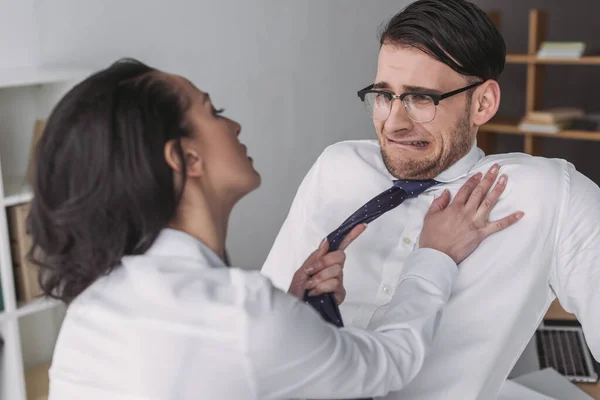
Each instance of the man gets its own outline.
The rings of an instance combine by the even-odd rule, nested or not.
[[[387,396],[391,399],[493,399],[542,319],[550,303],[557,297],[565,309],[577,315],[596,360],[600,358],[600,245],[600,188],[563,160],[538,158],[523,154],[484,155],[476,146],[477,129],[497,113],[501,92],[497,80],[505,64],[505,44],[498,30],[479,8],[463,0],[422,0],[408,6],[391,19],[381,34],[377,73],[374,84],[359,93],[374,121],[378,141],[347,141],[326,148],[304,179],[262,271],[278,286],[287,291],[297,267],[324,237],[337,228],[352,212],[392,185],[392,180],[436,180],[436,184],[415,198],[411,198],[379,218],[348,248],[343,280],[347,293],[341,309],[345,326],[376,328],[392,297],[407,256],[416,248],[424,217],[432,200],[447,189],[454,195],[467,178],[497,163],[510,178],[506,191],[489,218],[493,219],[519,209],[526,213],[522,222],[489,238],[461,264],[458,280],[441,320],[433,348],[416,378],[402,392]],[[329,278],[325,273],[318,280]]]

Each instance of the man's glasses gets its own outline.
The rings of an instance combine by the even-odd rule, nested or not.
[[[431,121],[435,118],[437,107],[440,101],[478,86],[484,82],[478,82],[468,86],[449,92],[442,94],[407,92],[399,95],[395,95],[384,91],[373,89],[373,85],[368,86],[357,93],[372,118],[376,120],[385,121],[389,117],[394,99],[400,99],[406,112],[410,119],[418,123],[426,123]]]

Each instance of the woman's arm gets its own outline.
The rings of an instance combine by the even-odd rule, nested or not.
[[[255,379],[258,398],[354,398],[383,395],[390,391],[400,390],[416,375],[433,340],[442,308],[448,300],[457,272],[457,265],[474,250],[486,237],[515,223],[523,214],[515,213],[498,221],[488,222],[489,213],[505,188],[507,178],[501,179],[488,196],[499,169],[493,167],[483,179],[477,174],[466,182],[456,195],[452,203],[447,192],[434,201],[425,219],[420,241],[421,249],[415,251],[405,261],[404,272],[386,312],[373,333],[353,328],[339,329],[324,322],[313,309],[267,284],[251,298],[259,302],[248,308],[259,312],[248,314],[246,352],[250,373]]]
[[[355,398],[380,395],[403,388],[418,372],[434,337],[442,307],[447,301],[457,273],[457,266],[450,257],[438,251],[430,249],[421,249],[412,253],[406,260],[406,272],[401,279],[387,312],[375,331],[369,332],[354,328],[338,329],[332,325],[325,323],[313,309],[294,298],[265,283],[264,293],[260,297],[261,307],[254,305],[253,309],[263,309],[260,315],[249,315],[247,323],[247,354],[252,376],[256,378],[257,399],[305,398]]]

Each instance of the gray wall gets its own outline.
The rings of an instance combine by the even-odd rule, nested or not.
[[[375,73],[378,46],[376,36],[378,26],[410,0],[381,0],[368,2],[357,0],[202,0],[198,1],[130,0],[53,0],[35,2],[35,23],[38,33],[36,54],[42,63],[71,63],[99,68],[122,56],[133,56],[161,68],[188,76],[201,88],[210,92],[217,106],[227,108],[226,114],[243,125],[242,141],[246,143],[263,178],[263,187],[242,201],[232,217],[229,245],[234,263],[250,268],[259,268],[284,218],[300,180],[324,147],[339,140],[374,137],[374,132],[355,94],[356,90],[371,82]],[[529,8],[539,7],[549,11],[549,40],[584,40],[594,47],[600,47],[597,20],[600,10],[600,2],[595,0],[502,0],[475,0],[484,10],[499,10],[502,14],[502,31],[511,52],[526,52]],[[544,105],[580,105],[591,111],[599,111],[596,91],[600,88],[600,67],[548,67]],[[595,161],[600,144],[590,142],[566,142],[549,139],[543,142],[544,155],[570,159],[584,173],[600,182],[600,174]],[[500,114],[523,115],[526,67],[508,65],[501,80],[503,97]],[[521,151],[522,143],[519,138],[507,137],[501,140],[502,151]],[[32,58],[32,53],[24,52],[23,59]]]
[[[37,60],[37,31],[35,23],[34,10],[34,6],[35,0],[0,0],[0,68],[11,68],[34,65]]]
[[[263,178],[263,187],[242,201],[232,217],[229,246],[234,264],[259,269],[287,212],[300,180],[326,145],[345,139],[374,137],[374,131],[355,92],[370,83],[376,73],[377,27],[408,1],[384,0],[368,3],[358,0],[254,0],[250,1],[208,0],[195,1],[133,0],[55,0],[36,2],[36,10],[41,62],[46,63],[70,63],[102,67],[122,56],[133,56],[158,67],[187,76],[202,89],[210,92],[216,106],[226,108],[226,115],[238,120],[243,128],[241,139],[248,147]]]

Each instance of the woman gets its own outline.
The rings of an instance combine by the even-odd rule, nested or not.
[[[447,299],[460,262],[488,235],[517,221],[514,214],[502,220],[499,225],[486,222],[490,210],[505,186],[500,185],[483,201],[496,176],[491,172],[480,182],[480,189],[471,194],[481,177],[472,177],[450,207],[448,193],[434,202],[421,237],[421,248],[408,259],[404,277],[389,312],[395,322],[385,323],[371,333],[353,329],[338,329],[322,321],[313,310],[293,296],[278,291],[259,273],[224,267],[227,224],[232,208],[242,197],[259,186],[260,178],[238,137],[241,127],[214,108],[208,96],[182,77],[166,74],[131,60],[119,62],[81,82],[62,99],[51,114],[39,146],[30,222],[33,241],[31,256],[41,268],[40,278],[44,293],[70,304],[55,350],[51,370],[50,400],[206,399],[342,398],[378,395],[402,388],[417,372],[434,333],[437,314]],[[326,254],[326,242],[304,264],[294,285],[306,286],[308,273],[315,274],[327,266],[343,266],[343,250]],[[361,225],[347,237],[342,250],[366,228]],[[326,281],[342,283],[340,275]],[[320,290],[337,290],[329,285]]]

